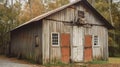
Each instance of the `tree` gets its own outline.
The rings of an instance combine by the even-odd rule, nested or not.
[[[41,4],[43,3],[39,0],[30,0],[26,2],[24,7],[19,16],[19,20],[20,24],[21,24],[35,17],[44,13],[45,11],[44,4]]]
[[[2,46],[3,51],[2,49],[3,53],[5,51],[5,47],[8,45],[9,39],[9,31],[13,29],[13,28],[17,26],[17,22],[18,16],[20,12],[20,8],[19,10],[20,4],[16,1],[17,2],[13,5],[11,5],[7,6],[9,5],[0,4],[0,49]]]
[[[109,37],[113,38],[113,41],[114,39],[116,46],[117,44],[116,50],[116,54],[115,52],[116,57],[118,54],[120,57],[120,52],[119,54],[120,50],[120,18],[119,20],[120,16],[120,10],[118,9],[120,9],[119,5],[120,7],[120,2],[116,3],[113,3],[112,6],[112,13],[113,19],[115,30],[113,31],[108,32],[112,35]]]
[[[62,6],[67,4],[71,1],[67,0],[55,0],[57,1],[48,3],[48,7],[50,7],[46,10],[49,11]]]

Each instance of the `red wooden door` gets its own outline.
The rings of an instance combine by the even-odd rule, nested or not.
[[[85,39],[84,52],[84,60],[85,62],[92,61],[92,36],[90,35],[85,35]]]
[[[70,55],[70,34],[61,34],[61,45],[62,57],[62,62],[69,63]]]

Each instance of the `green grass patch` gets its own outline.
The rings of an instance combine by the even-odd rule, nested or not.
[[[62,66],[67,65],[61,62],[57,62],[55,63],[47,63],[43,65],[46,66]]]
[[[68,64],[58,61],[59,62],[51,63],[47,63],[43,65],[45,66],[74,66],[74,64]]]
[[[87,63],[92,64],[107,64],[109,62],[107,61],[99,60],[95,60]]]

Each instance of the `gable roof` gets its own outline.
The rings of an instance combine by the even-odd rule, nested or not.
[[[47,17],[48,16],[52,15],[53,14],[66,8],[77,3],[81,2],[91,9],[91,12],[92,10],[94,14],[99,17],[100,20],[104,22],[104,23],[108,29],[113,29],[114,28],[102,15],[93,7],[85,0],[76,0],[76,1],[63,6],[48,12],[34,18],[16,27],[15,29],[11,30],[12,31],[13,31],[26,25],[35,21],[37,21]]]

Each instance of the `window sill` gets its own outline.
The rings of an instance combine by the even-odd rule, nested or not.
[[[92,47],[97,48],[101,47],[99,46],[101,45],[95,45]]]
[[[50,47],[57,48],[60,46],[58,45],[53,45]]]

